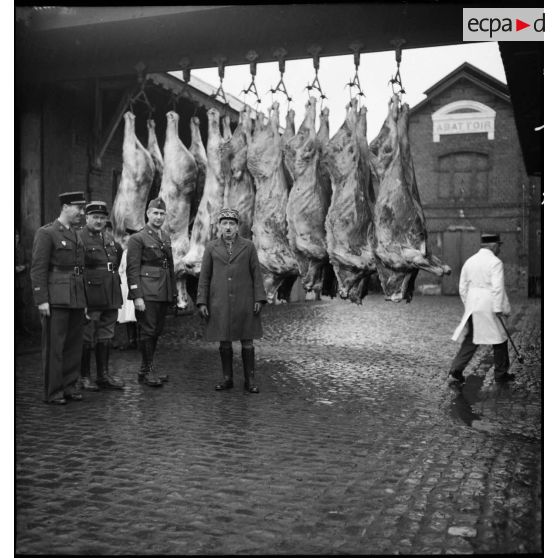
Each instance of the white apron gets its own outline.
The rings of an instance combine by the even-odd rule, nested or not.
[[[119,323],[132,322],[136,321],[134,304],[133,300],[127,300],[128,293],[128,289],[126,273],[127,249],[123,251],[121,262],[119,268],[119,273],[121,280],[121,288],[123,300],[123,305],[119,310],[117,320]]]
[[[495,312],[501,312],[506,315],[510,314],[511,310],[504,284],[503,262],[490,249],[482,248],[466,261],[461,272],[459,288],[461,298],[465,306],[465,310],[460,323],[452,335],[452,340],[462,342],[467,332],[467,321],[472,315],[473,325],[473,344],[498,344],[508,340],[504,329]]]

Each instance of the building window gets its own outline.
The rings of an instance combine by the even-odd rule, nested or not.
[[[488,155],[474,152],[460,152],[445,155],[439,158],[438,175],[438,197],[445,199],[463,200],[472,199],[488,199],[488,184],[489,160]]]
[[[486,133],[489,140],[494,140],[495,120],[496,111],[480,102],[469,100],[461,100],[445,105],[432,114],[433,130],[433,141],[436,143],[440,141],[440,135],[446,135],[477,133]]]

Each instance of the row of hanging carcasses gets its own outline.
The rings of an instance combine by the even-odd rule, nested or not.
[[[233,134],[227,115],[222,120],[222,133],[217,109],[208,110],[208,145],[203,145],[197,116],[190,121],[192,143],[187,149],[178,136],[178,113],[168,112],[163,158],[157,144],[153,121],[148,121],[148,148],[144,148],[135,135],[134,115],[126,112],[123,151],[123,172],[113,207],[112,218],[117,240],[129,228],[136,230],[144,226],[144,212],[148,196],[160,185],[159,194],[167,204],[167,219],[164,225],[171,237],[180,295],[179,305],[185,305],[185,275],[198,276],[205,244],[218,235],[217,215],[222,207],[232,207],[240,212],[240,235],[253,240],[257,250],[268,300],[273,301],[281,284],[286,278],[299,275],[304,289],[318,293],[322,290],[325,265],[330,262],[335,273],[339,296],[359,303],[365,295],[369,276],[377,272],[387,301],[411,301],[417,272],[422,269],[440,276],[451,272],[450,268],[428,252],[426,225],[415,177],[408,135],[408,108],[396,93],[389,101],[388,115],[377,137],[368,145],[366,137],[366,108],[353,99],[346,108],[346,118],[339,130],[329,139],[328,108],[321,110],[319,128],[316,133],[316,98],[309,97],[304,120],[295,132],[294,111],[287,111],[285,130],[280,134],[278,102],[271,106],[268,120],[260,113],[252,120],[247,109],[240,113],[239,122]]]

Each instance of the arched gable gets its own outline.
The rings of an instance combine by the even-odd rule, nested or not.
[[[445,105],[432,114],[433,130],[433,142],[439,142],[441,135],[461,134],[470,133],[487,133],[489,141],[494,139],[494,123],[496,114],[495,110],[484,104],[473,100],[460,100]]]

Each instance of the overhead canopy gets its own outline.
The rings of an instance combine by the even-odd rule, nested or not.
[[[249,63],[247,55],[251,50],[257,54],[257,62],[275,61],[278,49],[286,50],[286,60],[352,54],[356,45],[362,53],[394,50],[396,40],[404,39],[403,49],[462,44],[462,8],[487,7],[481,2],[464,2],[457,4],[429,3],[408,1],[384,3],[335,3],[268,5],[133,7],[32,7],[16,8],[16,75],[18,85],[131,75],[143,71],[151,73],[218,66],[219,59],[226,66]],[[531,55],[508,48],[501,50],[520,133],[542,123],[532,109],[520,106],[531,101],[523,81],[524,71],[533,71],[542,90],[542,43],[537,43],[534,56],[541,61],[533,70]],[[512,0],[505,2],[492,1],[491,7],[522,7],[524,3]],[[535,162],[530,166],[530,172],[540,172],[543,166]],[[524,149],[530,150],[530,138],[521,138]],[[502,43],[528,45],[534,43]]]
[[[335,3],[272,5],[221,6],[20,8],[17,13],[17,68],[33,80],[63,80],[133,74],[138,63],[146,64],[148,72],[180,70],[182,59],[187,58],[192,68],[217,67],[217,57],[226,57],[226,65],[246,64],[248,51],[256,51],[259,63],[273,61],[278,48],[287,50],[287,59],[310,58],[313,45],[320,48],[320,56],[352,54],[351,45],[361,43],[363,53],[394,50],[392,41],[402,38],[406,41],[403,48],[411,48],[458,44],[462,42],[462,7],[475,4],[405,3],[386,3]]]

